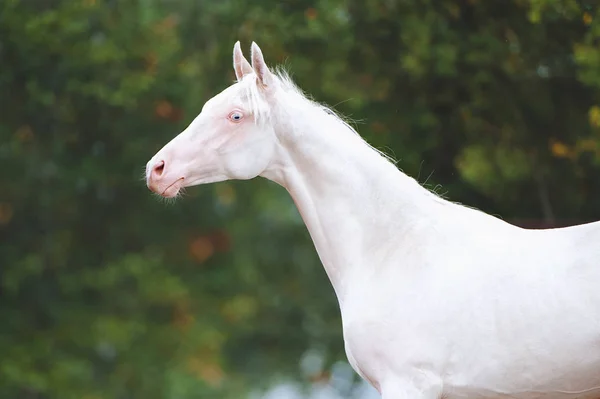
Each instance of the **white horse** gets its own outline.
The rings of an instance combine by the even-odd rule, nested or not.
[[[400,171],[331,111],[306,98],[284,73],[270,71],[257,44],[252,43],[251,64],[244,58],[238,41],[234,46],[233,61],[237,82],[209,100],[190,125],[152,157],[146,168],[148,188],[165,197],[175,197],[182,187],[234,179],[250,179],[260,175],[277,183],[289,191],[308,229],[337,296],[341,312],[346,354],[353,368],[382,394],[383,399],[489,398],[591,398],[600,396],[600,222],[560,229],[532,230],[519,228],[487,214],[437,197]]]

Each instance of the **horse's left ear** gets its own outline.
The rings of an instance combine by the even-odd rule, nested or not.
[[[243,55],[239,41],[237,41],[234,46],[233,53],[233,65],[237,80],[240,81],[244,76],[253,72],[253,70],[250,64]]]
[[[258,45],[253,41],[251,47],[251,52],[252,66],[257,76],[259,81],[263,86],[268,87],[272,83],[273,79],[272,74],[266,64],[261,50]]]

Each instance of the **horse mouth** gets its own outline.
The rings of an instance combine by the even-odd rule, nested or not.
[[[182,187],[182,183],[185,179],[186,178],[182,177],[176,180],[164,189],[159,195],[165,198],[172,198],[177,196],[179,192]]]

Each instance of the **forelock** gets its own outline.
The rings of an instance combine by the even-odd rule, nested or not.
[[[254,117],[256,124],[263,124],[269,121],[271,116],[270,107],[260,90],[256,75],[254,74],[250,74],[245,76],[239,83],[241,85],[242,95],[241,93],[242,100],[246,103]]]

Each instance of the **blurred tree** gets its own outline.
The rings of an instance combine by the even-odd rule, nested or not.
[[[197,115],[204,102],[232,82],[231,51],[234,40],[258,41],[271,64],[286,64],[303,90],[357,119],[357,129],[371,142],[398,158],[398,167],[441,194],[508,219],[539,218],[549,224],[600,219],[600,209],[594,200],[600,195],[600,6],[590,0],[393,1],[299,0],[165,2],[157,0],[118,2],[111,0],[46,1],[4,0],[0,5],[0,161],[0,240],[0,398],[236,398],[285,376],[307,381],[322,379],[333,362],[344,357],[336,300],[296,210],[285,192],[267,181],[229,182],[189,190],[185,198],[169,207],[149,194],[142,179],[144,162]],[[299,361],[308,349],[325,355],[324,368],[302,375]]]

